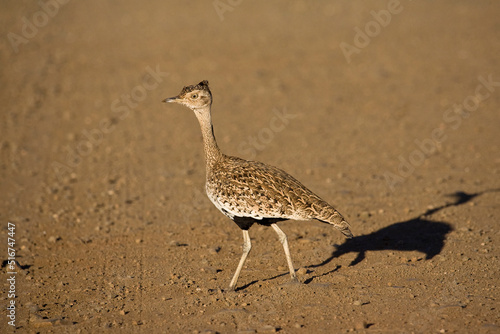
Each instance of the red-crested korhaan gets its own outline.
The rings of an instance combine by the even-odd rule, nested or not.
[[[229,290],[234,290],[239,276],[246,259],[251,249],[251,241],[248,230],[254,223],[272,227],[277,234],[283,246],[292,280],[297,280],[288,245],[287,237],[276,223],[285,220],[316,220],[333,225],[348,238],[352,237],[349,225],[342,215],[332,206],[311,191],[293,177],[281,169],[259,162],[246,160],[223,154],[218,147],[214,134],[211,117],[212,95],[208,85],[206,80],[196,85],[185,86],[179,95],[164,100],[164,102],[178,103],[191,109],[197,118],[201,128],[204,146],[204,152],[206,163],[206,192],[208,197],[217,208],[236,223],[243,232],[243,253],[229,286]]]

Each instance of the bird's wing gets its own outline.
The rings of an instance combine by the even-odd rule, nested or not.
[[[332,207],[286,172],[276,167],[253,161],[248,161],[234,157],[225,157],[225,162],[213,169],[207,184],[207,192],[216,206],[230,216],[251,217],[256,219],[271,218],[282,218],[302,220],[317,217],[325,207]]]

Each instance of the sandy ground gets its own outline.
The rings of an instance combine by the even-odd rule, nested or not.
[[[493,1],[381,1],[365,2],[249,1],[183,2],[161,1],[5,1],[0,12],[1,32],[0,205],[2,280],[1,333],[122,333],[500,333],[499,276],[500,146],[500,3]],[[273,230],[255,225],[250,231],[254,245],[234,293],[225,292],[241,254],[242,235],[237,226],[214,208],[204,194],[204,165],[200,129],[189,109],[159,102],[202,80],[209,80],[214,97],[213,121],[220,148],[227,154],[258,160],[283,168],[337,208],[351,224],[355,239],[347,241],[332,227],[315,222],[282,222],[302,285],[290,285],[284,254]]]

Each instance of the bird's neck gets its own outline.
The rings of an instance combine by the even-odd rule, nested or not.
[[[214,135],[211,114],[210,106],[207,107],[202,109],[195,110],[195,114],[199,122],[201,129],[203,138],[204,146],[205,159],[207,164],[207,169],[216,162],[222,158],[222,154],[219,149]]]

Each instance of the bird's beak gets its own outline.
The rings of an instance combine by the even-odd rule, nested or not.
[[[162,101],[163,102],[168,103],[177,102],[178,98],[179,97],[169,97],[171,98],[167,98]]]

